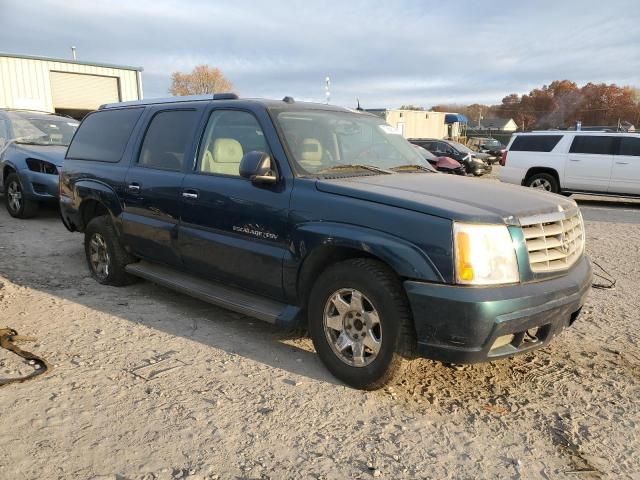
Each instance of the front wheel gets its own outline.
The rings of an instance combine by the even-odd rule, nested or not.
[[[8,213],[13,217],[23,219],[34,217],[37,213],[39,206],[37,201],[27,198],[25,195],[20,178],[15,172],[8,175],[4,185],[5,203]]]
[[[90,221],[85,230],[85,252],[88,265],[93,278],[101,284],[119,286],[131,284],[136,279],[125,271],[126,265],[136,261],[122,246],[109,217],[105,215],[94,218]]]
[[[309,301],[309,330],[316,350],[322,361],[332,374],[354,388],[373,390],[384,386],[400,373],[404,364],[404,358],[412,356],[415,349],[415,336],[409,306],[397,276],[382,263],[368,259],[352,259],[331,266],[321,274],[313,287]]]

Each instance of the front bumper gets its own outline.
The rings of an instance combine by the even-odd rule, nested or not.
[[[59,185],[58,187],[59,176],[54,174],[48,174],[36,172],[26,169],[19,171],[21,181],[25,196],[31,199],[39,201],[55,201],[58,199]]]
[[[584,255],[565,275],[547,280],[516,285],[493,287],[469,287],[406,281],[404,285],[412,310],[418,341],[418,353],[425,357],[445,362],[458,363],[477,363],[511,356],[548,344],[553,337],[576,320],[591,286],[592,270],[589,260]],[[532,338],[525,333],[537,328]]]

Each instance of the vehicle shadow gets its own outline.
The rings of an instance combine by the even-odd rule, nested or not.
[[[128,321],[175,336],[180,336],[231,355],[239,355],[253,361],[281,371],[336,385],[342,385],[323,366],[314,351],[310,340],[299,331],[280,329],[272,325],[217,307],[143,280],[127,287],[112,287],[100,285],[90,277],[85,260],[82,234],[68,232],[59,219],[56,206],[43,206],[36,218],[25,220],[11,218],[5,210],[4,199],[0,201],[0,274],[14,284],[43,292]]]

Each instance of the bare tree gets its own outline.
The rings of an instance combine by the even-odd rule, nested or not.
[[[204,94],[226,92],[231,92],[233,88],[231,81],[227,79],[219,69],[206,65],[198,65],[189,73],[174,72],[171,77],[172,81],[169,93],[178,96]]]

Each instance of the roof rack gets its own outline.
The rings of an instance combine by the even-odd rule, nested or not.
[[[233,93],[214,93],[216,94],[197,95],[181,96],[162,98],[143,100],[139,100],[120,102],[104,104],[99,107],[99,109],[105,109],[130,106],[143,106],[147,105],[171,103],[188,102],[200,101],[223,100],[234,100],[239,98],[237,94]]]

